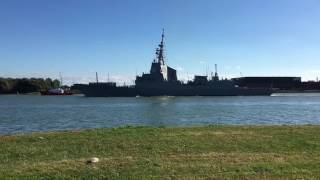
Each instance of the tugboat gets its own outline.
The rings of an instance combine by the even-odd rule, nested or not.
[[[59,73],[61,85],[59,88],[50,89],[45,91],[41,91],[40,94],[44,96],[50,96],[48,95],[56,96],[69,95],[73,95],[73,93],[68,86],[63,86],[63,83],[61,73]]]
[[[219,78],[217,71],[217,64],[215,67],[216,72],[212,77],[204,76],[195,76],[193,81],[190,81],[186,83],[178,80],[176,70],[166,65],[164,55],[164,29],[160,40],[161,41],[156,50],[156,56],[151,65],[150,73],[144,73],[140,76],[136,76],[135,85],[131,86],[117,86],[115,82],[108,82],[104,83],[98,82],[98,77],[96,73],[97,82],[86,84],[75,84],[72,88],[79,89],[86,97],[124,97],[147,96],[246,96],[261,95],[270,96],[274,91],[270,88],[253,88],[255,89],[241,88],[236,86],[233,81]]]

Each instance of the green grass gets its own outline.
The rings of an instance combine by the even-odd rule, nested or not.
[[[0,136],[0,179],[15,179],[19,178],[28,179],[82,179],[94,179],[98,178],[121,179],[189,179],[200,178],[251,179],[272,178],[297,179],[301,178],[314,179],[320,179],[320,126],[210,126],[208,127],[182,128],[164,128],[130,127],[111,129],[101,129],[81,131],[41,133],[11,136]],[[93,164],[86,164],[86,160],[91,157],[98,157],[100,162]]]

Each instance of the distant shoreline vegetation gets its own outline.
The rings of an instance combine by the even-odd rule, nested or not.
[[[26,93],[31,93],[36,92],[45,91],[49,89],[56,88],[60,87],[60,81],[56,79],[46,78],[0,78],[0,94],[7,94]]]

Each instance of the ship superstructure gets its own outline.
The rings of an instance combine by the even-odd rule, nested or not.
[[[156,50],[156,57],[151,64],[150,73],[146,74],[142,74],[142,76],[137,76],[135,83],[137,84],[147,82],[147,83],[152,82],[178,82],[176,70],[172,68],[165,64],[164,45],[164,29],[163,31],[161,41]]]

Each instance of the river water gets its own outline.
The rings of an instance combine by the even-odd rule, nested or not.
[[[250,125],[316,124],[320,125],[320,94],[280,94],[268,97],[261,96],[255,97],[155,97],[149,98],[145,97],[127,98],[89,98],[81,96],[48,96],[26,95],[0,95],[0,134],[14,134],[44,131],[69,130],[109,127],[129,126],[168,126],[172,127],[179,126],[197,126],[213,124]]]

